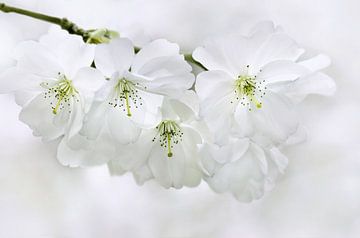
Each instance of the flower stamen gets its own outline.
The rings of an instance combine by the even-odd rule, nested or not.
[[[70,106],[69,101],[71,97],[75,98],[77,96],[78,92],[74,86],[73,85],[72,80],[67,79],[65,75],[61,75],[61,73],[59,73],[59,80],[53,85],[55,86],[49,87],[49,82],[44,82],[40,84],[43,87],[47,89],[44,98],[49,98],[49,99],[53,97],[56,101],[55,106],[52,106],[52,111],[54,115],[58,114],[59,110],[63,109],[65,106],[65,104],[69,104],[67,105]],[[49,104],[53,105],[53,101]],[[69,113],[71,112],[70,110]]]
[[[130,117],[132,115],[130,110],[129,99],[129,94],[128,96],[129,92],[125,91],[124,91],[126,103],[127,115],[128,116]]]
[[[134,108],[138,108],[138,100],[142,101],[142,98],[138,96],[138,93],[137,84],[134,83],[124,78],[120,78],[122,79],[119,79],[114,89],[115,94],[113,98],[108,104],[114,107],[123,107],[123,110],[129,118],[132,116],[131,107],[131,103],[136,107]],[[142,105],[142,102],[140,102],[140,105]]]
[[[167,150],[167,155],[170,159],[173,155],[172,149],[175,148],[173,144],[177,144],[182,140],[183,132],[182,132],[180,127],[175,121],[169,120],[163,120],[156,128],[158,131],[160,146],[166,148]],[[156,136],[155,136],[152,141],[155,142],[156,138]]]
[[[262,102],[258,99],[261,98],[265,95],[264,89],[267,87],[263,88],[263,82],[256,80],[256,76],[252,76],[247,73],[243,74],[245,75],[239,75],[235,81],[235,90],[236,100],[240,101],[241,104],[248,107],[249,111],[251,111],[251,105],[255,105],[258,109],[262,108]],[[247,70],[249,67],[249,65],[247,65]],[[233,101],[230,102],[233,103]]]

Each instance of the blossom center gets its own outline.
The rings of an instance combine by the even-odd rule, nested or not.
[[[75,97],[77,101],[79,101],[77,98],[78,93],[77,89],[73,86],[72,80],[69,80],[66,76],[59,73],[59,78],[56,83],[51,86],[50,86],[48,82],[45,82],[41,83],[41,86],[47,89],[47,90],[44,97],[46,99],[53,99],[50,103],[52,110],[53,114],[57,114],[60,110],[64,109],[66,105],[70,107],[70,99]],[[71,112],[69,109],[69,113]]]
[[[163,147],[167,149],[167,155],[170,159],[173,155],[172,151],[174,144],[178,144],[182,139],[183,133],[181,130],[180,126],[175,122],[171,120],[163,120],[156,128],[158,131],[159,140],[161,147]],[[155,142],[156,138],[156,136],[155,136],[152,141]]]
[[[266,87],[263,86],[264,81],[262,82],[256,79],[256,76],[252,76],[247,74],[241,75],[239,75],[235,81],[235,88],[234,93],[235,91],[236,100],[240,102],[243,106],[247,106],[250,112],[253,104],[254,105],[259,109],[263,106],[261,100],[264,95],[265,95],[265,91]],[[249,68],[249,66],[246,67]],[[233,101],[230,102],[233,103]]]
[[[130,117],[132,116],[131,108],[131,104],[133,104],[137,109],[138,107],[137,103],[138,104],[139,100],[141,101],[142,99],[138,94],[138,90],[135,83],[132,82],[124,78],[120,78],[114,88],[115,95],[113,99],[109,103],[109,105],[113,106],[114,108],[118,107],[123,108],[123,111],[127,113],[125,114]],[[139,104],[142,105],[142,101]]]

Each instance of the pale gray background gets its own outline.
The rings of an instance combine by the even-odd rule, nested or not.
[[[106,167],[86,169],[71,169],[60,166],[54,157],[54,151],[51,145],[46,145],[31,135],[31,130],[17,120],[19,109],[11,96],[0,95],[0,237],[145,237],[248,238],[305,238],[360,237],[360,108],[360,13],[360,2],[356,0],[227,0],[219,1],[199,0],[145,0],[111,1],[20,0],[6,2],[51,14],[68,17],[85,27],[109,26],[131,36],[140,44],[146,40],[164,37],[180,44],[185,51],[190,51],[208,36],[239,30],[244,32],[258,21],[270,19],[283,26],[288,33],[312,53],[324,52],[332,58],[333,64],[327,71],[336,81],[339,90],[333,98],[309,97],[300,108],[302,120],[308,130],[308,141],[285,151],[290,163],[286,173],[274,189],[261,200],[250,204],[239,203],[229,195],[215,195],[204,183],[196,189],[164,190],[152,182],[142,187],[137,186],[130,175],[119,177],[109,177]],[[47,29],[49,25],[19,16],[0,14],[0,70],[11,64],[7,57],[14,45],[22,39],[35,39]]]

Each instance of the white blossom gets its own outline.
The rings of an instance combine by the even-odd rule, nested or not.
[[[93,61],[94,53],[93,46],[85,45],[80,37],[70,35],[63,31],[56,28],[52,28],[49,33],[40,38],[39,42],[31,41],[24,42],[17,47],[15,57],[17,61],[16,66],[8,70],[2,75],[0,88],[2,93],[15,92],[17,103],[23,107],[18,118],[28,125],[33,131],[35,136],[41,136],[45,141],[57,139],[65,135],[68,139],[77,134],[82,127],[83,117],[93,98],[95,92],[105,81],[100,72],[93,68],[89,67]]]
[[[202,139],[195,126],[196,116],[196,106],[193,105],[196,103],[196,96],[193,92],[188,91],[184,100],[179,101],[174,99],[165,99],[162,106],[162,116],[161,120],[156,126],[149,128],[143,130],[138,141],[121,149],[116,159],[112,160],[109,164],[110,171],[114,174],[121,174],[125,171],[132,171],[138,184],[142,184],[146,181],[153,179],[166,188],[174,187],[178,189],[184,186],[193,187],[198,185],[201,181],[202,173],[199,163],[199,154],[197,146],[202,143]]]
[[[201,148],[201,159],[205,172],[204,179],[215,192],[222,193],[232,193],[239,201],[248,202],[261,198],[266,190],[272,188],[277,177],[283,173],[288,163],[287,158],[275,147],[263,147],[247,138],[237,139],[239,138],[231,138],[228,144],[222,146],[210,143],[205,143]]]
[[[130,40],[123,38],[113,39],[109,44],[96,45],[95,64],[108,78],[108,82],[98,91],[90,109],[85,118],[83,128],[76,137],[66,143],[60,143],[58,150],[58,157],[61,162],[72,166],[83,166],[103,164],[114,158],[118,154],[125,156],[124,152],[120,150],[126,144],[133,143],[139,138],[142,128],[157,125],[160,121],[160,108],[165,94],[174,98],[179,97],[193,84],[194,76],[190,73],[191,68],[179,53],[178,46],[163,40],[154,41],[146,46],[136,54]]]
[[[84,131],[88,138],[95,139],[105,130],[110,133],[116,144],[124,144],[135,142],[141,133],[141,127],[156,125],[159,121],[159,109],[165,95],[174,98],[182,96],[186,90],[190,88],[194,81],[194,77],[191,73],[191,68],[180,54],[178,46],[165,40],[157,40],[150,43],[135,54],[133,45],[129,39],[120,38],[112,40],[109,44],[97,45],[95,60],[96,67],[102,71],[109,79],[108,83],[98,92],[96,100],[87,117]]]
[[[239,137],[248,136],[261,136],[273,143],[283,143],[298,130],[299,124],[293,101],[291,96],[304,96],[309,93],[316,93],[329,95],[334,92],[335,86],[332,79],[321,73],[317,73],[313,66],[320,63],[310,61],[324,61],[324,57],[315,57],[315,60],[299,61],[299,57],[305,52],[292,39],[278,29],[275,29],[271,23],[260,24],[248,37],[237,34],[223,36],[205,41],[204,46],[196,49],[192,56],[209,70],[199,74],[196,81],[196,90],[201,102],[201,114],[204,118],[215,135],[216,143],[226,143],[231,134]]]

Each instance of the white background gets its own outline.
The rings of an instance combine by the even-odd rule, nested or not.
[[[48,0],[7,1],[7,3],[59,16],[65,16],[87,28],[108,26],[134,38],[140,46],[144,40],[163,37],[180,44],[182,49],[189,52],[201,43],[204,37],[234,31],[245,31],[260,20],[273,20],[308,50],[313,53],[324,52],[332,58],[333,64],[326,72],[335,79],[339,90],[333,98],[310,96],[299,109],[308,133],[307,142],[286,150],[290,162],[287,171],[275,188],[262,199],[250,204],[239,203],[229,195],[215,195],[204,183],[196,189],[165,190],[151,182],[142,187],[138,187],[131,176],[109,177],[106,167],[83,169],[71,169],[63,167],[55,160],[52,146],[41,143],[40,139],[33,137],[29,128],[17,120],[19,109],[10,95],[0,95],[0,237],[57,237],[61,238],[86,237],[114,237],[229,238],[287,238],[360,237],[360,61],[360,2],[356,0],[224,0],[220,1],[198,0],[127,0],[122,1]],[[48,24],[16,15],[7,15],[0,13],[0,70],[11,64],[7,57],[16,43],[24,39],[35,39],[48,28]]]

